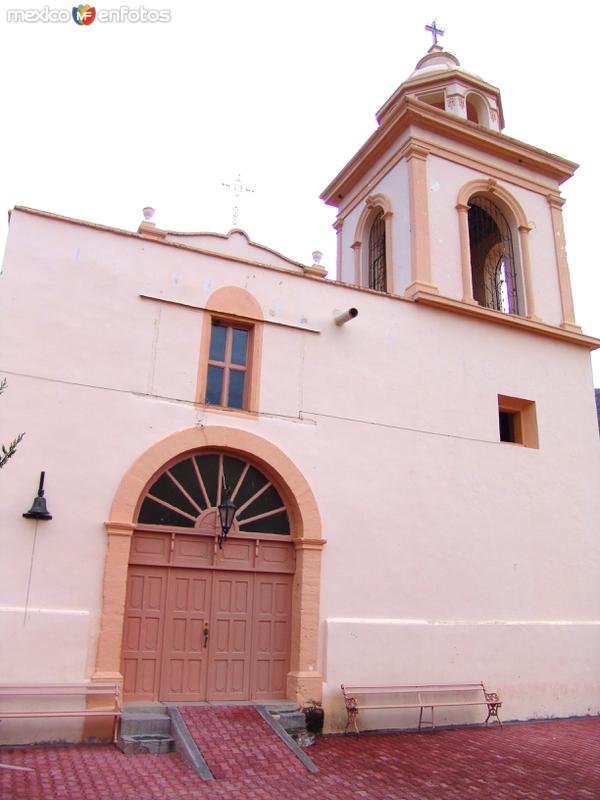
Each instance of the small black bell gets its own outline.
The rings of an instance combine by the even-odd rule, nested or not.
[[[43,485],[46,472],[42,471],[40,477],[40,481],[37,495],[34,499],[31,509],[27,512],[23,513],[23,517],[32,519],[45,520],[52,520],[52,515],[48,512],[44,495]]]

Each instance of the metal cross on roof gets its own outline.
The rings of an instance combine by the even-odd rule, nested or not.
[[[437,28],[437,20],[434,19],[432,23],[425,26],[425,30],[429,31],[433,37],[433,44],[436,45],[438,36],[444,36],[444,29]]]
[[[244,192],[254,193],[254,190],[243,185],[240,174],[239,173],[232,184],[222,183],[223,186],[232,190],[234,194],[234,198],[239,198],[242,194]],[[237,227],[239,218],[239,207],[235,204],[233,210],[233,217],[232,219],[233,227]]]

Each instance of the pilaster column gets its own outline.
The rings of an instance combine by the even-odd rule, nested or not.
[[[465,119],[467,118],[465,98],[463,94],[456,92],[457,93],[447,94],[445,98],[445,110]]]
[[[566,246],[563,222],[562,210],[565,200],[555,195],[548,195],[547,199],[550,209],[553,233],[562,314],[561,327],[576,332],[581,332],[581,328],[576,324],[569,271],[566,250]]]
[[[103,608],[96,660],[95,671],[91,679],[98,681],[123,679],[120,670],[121,646],[124,618],[130,545],[133,533],[133,526],[125,523],[108,523],[106,524],[107,534],[107,546],[103,585]]]
[[[360,286],[362,285],[361,267],[362,257],[362,243],[357,240],[350,246],[354,253],[354,281],[355,285]]]
[[[469,205],[460,203],[456,206],[459,216],[459,228],[461,269],[463,290],[463,302],[476,305],[478,304],[473,297],[472,274],[470,255],[470,244],[468,220]]]
[[[392,237],[392,222],[393,212],[390,210],[386,210],[383,215],[385,230],[386,271],[386,291],[389,293],[393,293],[394,289],[393,270]]]
[[[438,288],[432,284],[427,183],[427,161],[428,152],[425,148],[410,142],[405,151],[408,168],[410,225],[411,237],[411,283],[406,290],[406,295],[410,297],[421,291],[438,294]]]
[[[533,286],[531,262],[530,257],[528,239],[528,235],[531,229],[530,226],[522,224],[518,226],[523,278],[525,294],[527,317],[535,321],[540,321],[535,312],[535,302]]]
[[[296,572],[294,580],[292,607],[292,647],[290,657],[290,671],[287,677],[287,698],[301,705],[309,699],[321,701],[322,691],[323,675],[317,671],[320,595],[320,583],[322,551],[325,541],[321,539],[300,539],[294,541],[296,549]]]
[[[338,218],[333,225],[333,227],[336,232],[336,280],[340,281],[343,280],[342,275],[342,239],[343,219]]]
[[[91,682],[116,682],[121,684],[121,700],[122,702],[121,645],[125,606],[129,552],[134,527],[124,523],[106,523],[108,537],[103,586],[103,609],[100,633],[98,643],[95,670],[91,678]],[[114,717],[95,716],[86,718],[83,729],[83,739],[111,740],[114,730]],[[104,696],[89,696],[86,702],[86,707],[96,711],[106,708],[110,705]]]

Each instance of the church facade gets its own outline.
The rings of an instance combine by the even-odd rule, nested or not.
[[[343,730],[346,721],[340,683],[420,683],[481,681],[502,695],[505,720],[600,713],[599,501],[600,455],[589,354],[600,342],[584,334],[575,321],[564,239],[560,187],[577,165],[506,136],[499,90],[461,68],[456,58],[435,44],[377,115],[378,129],[321,194],[338,209],[336,276],[328,280],[318,258],[304,266],[252,241],[239,229],[226,235],[167,232],[146,219],[134,233],[21,207],[12,210],[1,288],[0,374],[9,382],[2,398],[2,439],[22,430],[27,434],[2,475],[2,633],[5,682],[122,681],[125,701],[322,700],[328,730]],[[81,722],[3,723],[2,742],[85,737]],[[24,518],[42,470],[50,520]],[[366,727],[413,726],[411,713],[387,712],[364,717]],[[462,721],[479,721],[480,711],[463,712]]]

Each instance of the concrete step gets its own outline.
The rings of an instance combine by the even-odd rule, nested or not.
[[[298,705],[291,703],[269,703],[264,706],[265,710],[271,715],[294,740],[303,744],[307,741],[306,719],[304,713],[300,711]]]
[[[172,752],[175,748],[175,742],[174,738],[166,734],[139,734],[120,736],[117,743],[117,747],[124,753],[128,755],[137,754],[160,754]]]
[[[306,731],[306,720],[304,714],[299,711],[294,712],[287,712],[279,715],[279,721],[283,728],[291,735]]]
[[[147,713],[137,711],[133,712],[128,711],[124,711],[121,719],[120,736],[159,735],[170,735],[171,729],[171,721],[169,717],[166,713],[155,712]]]
[[[167,711],[166,706],[160,702],[152,702],[148,703],[138,702],[133,702],[129,701],[124,704],[123,709],[124,712],[133,714],[138,713],[143,714],[147,713],[154,714],[161,714],[166,715]]]
[[[299,706],[291,702],[279,701],[275,701],[265,704],[261,704],[272,715],[299,711]]]

